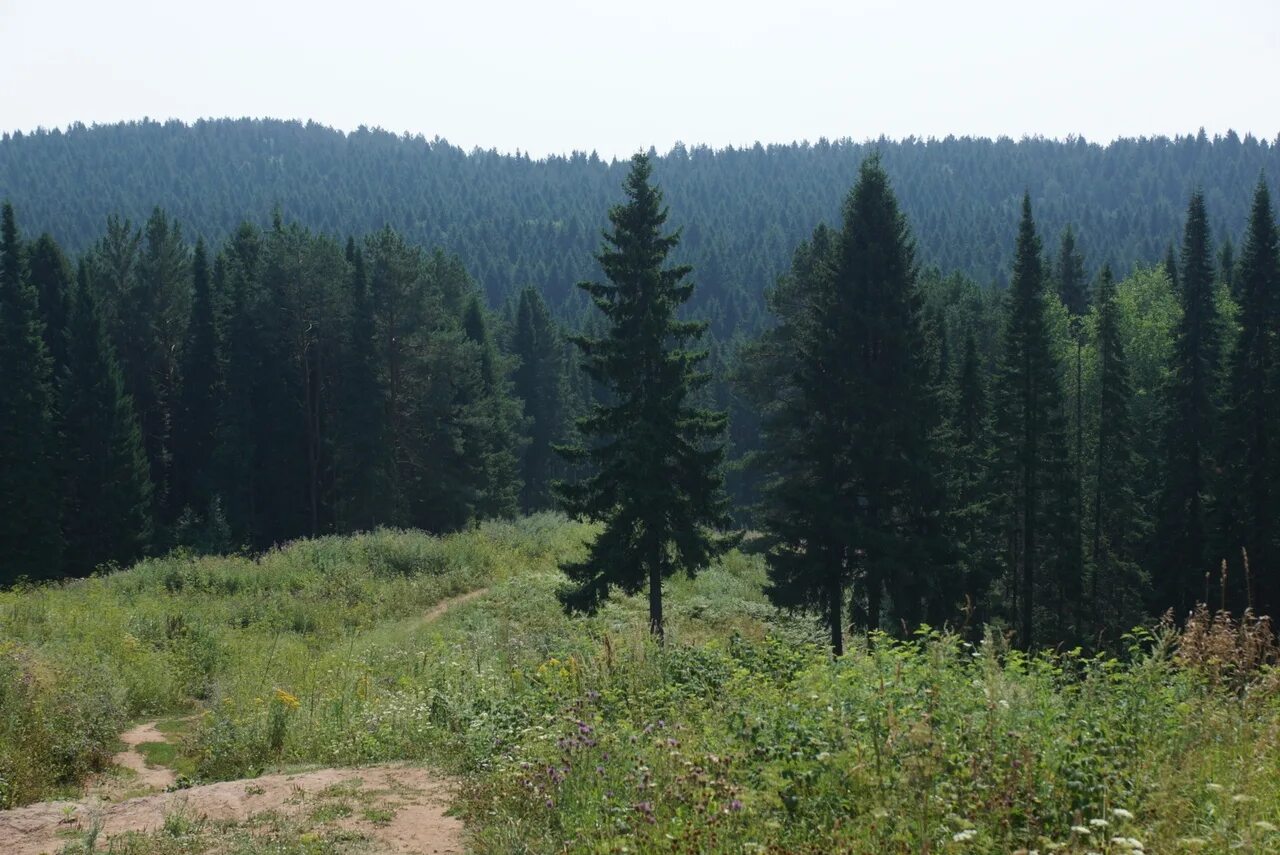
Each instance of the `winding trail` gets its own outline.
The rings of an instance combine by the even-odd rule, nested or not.
[[[164,743],[169,741],[166,735],[158,730],[156,720],[140,724],[121,734],[119,738],[127,747],[112,758],[114,764],[134,771],[140,784],[155,790],[164,790],[176,783],[177,777],[173,770],[166,767],[148,765],[138,747],[145,743]]]
[[[138,747],[145,743],[170,741],[153,720],[136,725],[119,736],[126,748],[113,757],[114,764],[136,772],[137,782],[158,792],[113,803],[95,795],[82,799],[38,803],[0,812],[0,854],[12,855],[52,855],[98,826],[100,848],[117,836],[131,832],[151,833],[164,827],[166,818],[177,811],[190,820],[242,822],[266,811],[295,819],[309,816],[327,788],[338,786],[376,792],[376,806],[391,817],[377,822],[350,816],[331,822],[332,826],[368,836],[374,852],[458,855],[464,851],[462,822],[446,813],[457,782],[425,768],[401,764],[319,769],[291,774],[277,774],[197,786],[174,792],[163,792],[178,781],[172,769],[148,765]],[[455,607],[483,596],[489,589],[481,588],[442,601],[422,615],[421,623],[433,622]]]

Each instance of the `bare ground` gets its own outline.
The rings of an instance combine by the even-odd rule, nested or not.
[[[113,802],[107,800],[118,786],[100,783],[89,797],[80,800],[44,802],[0,812],[0,852],[4,855],[51,855],[95,826],[99,827],[98,847],[108,847],[112,838],[126,834],[161,831],[168,816],[180,813],[186,821],[243,822],[263,813],[302,819],[312,814],[319,799],[334,788],[376,795],[377,820],[350,816],[334,821],[339,828],[359,832],[372,840],[374,852],[443,855],[463,852],[461,821],[446,815],[454,781],[423,768],[398,763],[358,768],[331,768],[209,784],[172,792],[160,792]],[[177,781],[172,769],[148,765],[137,747],[145,743],[169,741],[153,721],[142,723],[120,735],[126,747],[113,758],[115,764],[136,773],[136,782],[146,788],[163,791]],[[484,588],[443,601],[422,616],[422,623],[433,622],[451,608],[484,595]]]
[[[394,815],[388,821],[377,822],[351,817],[342,820],[340,826],[366,834],[373,841],[373,851],[388,853],[462,853],[462,823],[446,814],[453,783],[424,768],[404,765],[382,765],[360,768],[334,768],[291,774],[278,774],[193,787],[185,790],[140,797],[113,804],[98,800],[47,802],[0,812],[0,851],[8,855],[38,855],[55,852],[100,821],[99,847],[106,847],[112,838],[130,832],[148,833],[161,830],[168,815],[179,812],[190,821],[243,821],[267,812],[290,818],[304,818],[311,814],[326,788],[378,791],[376,807]]]

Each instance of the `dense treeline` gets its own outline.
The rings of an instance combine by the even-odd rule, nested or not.
[[[680,240],[696,226],[663,207],[658,164],[637,155],[596,259],[608,280],[581,286],[590,303],[569,336],[536,288],[524,288],[492,313],[459,257],[422,249],[389,227],[345,243],[275,215],[265,229],[246,223],[208,244],[157,208],[141,226],[115,215],[73,261],[48,233],[29,240],[7,203],[0,232],[0,581],[77,574],[179,545],[204,550],[260,548],[300,535],[392,525],[451,531],[480,519],[561,505],[605,526],[585,561],[570,568],[565,604],[591,610],[613,586],[650,589],[655,632],[662,632],[661,579],[678,570],[694,572],[732,541],[706,532],[728,527],[720,471],[727,468],[736,521],[749,524],[769,561],[773,601],[822,613],[840,650],[846,628],[1005,622],[1025,645],[1108,638],[1167,608],[1183,614],[1196,602],[1273,612],[1280,604],[1276,519],[1280,447],[1268,437],[1280,390],[1280,249],[1266,177],[1233,201],[1248,217],[1242,232],[1218,242],[1206,193],[1194,191],[1161,262],[1094,266],[1085,228],[1046,234],[1035,193],[1023,194],[1008,241],[1012,276],[1003,290],[923,266],[914,221],[896,196],[888,156],[864,159],[834,225],[817,224],[765,297],[769,325],[740,347],[697,343],[708,329]]]
[[[15,204],[33,233],[47,231],[69,251],[88,250],[110,213],[142,222],[158,204],[193,235],[221,243],[246,219],[267,228],[276,208],[290,221],[327,235],[372,232],[390,225],[411,244],[441,248],[458,257],[495,305],[535,286],[558,316],[575,316],[590,305],[573,285],[594,275],[597,236],[627,165],[584,154],[538,160],[483,151],[467,153],[446,143],[363,129],[347,135],[318,125],[268,120],[215,120],[193,124],[141,122],[11,135],[0,141],[0,196]],[[694,264],[700,286],[690,305],[710,320],[715,337],[764,322],[762,294],[788,266],[794,248],[820,222],[835,216],[865,154],[878,150],[916,235],[920,263],[1003,286],[1012,274],[1014,228],[1024,190],[1036,200],[1038,223],[1053,238],[1072,224],[1090,271],[1106,262],[1155,262],[1177,235],[1187,192],[1201,186],[1217,238],[1242,233],[1247,212],[1239,202],[1261,170],[1280,176],[1280,147],[1233,133],[1211,139],[1202,134],[1183,137],[1119,140],[1103,146],[1085,141],[948,139],[775,145],[723,150],[680,146],[653,160],[655,180],[667,189],[674,222],[684,225],[675,260]]]

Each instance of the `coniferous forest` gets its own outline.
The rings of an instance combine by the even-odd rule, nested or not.
[[[1006,625],[1022,645],[1107,643],[1167,609],[1184,616],[1198,602],[1271,614],[1280,606],[1280,444],[1270,436],[1280,400],[1280,258],[1271,192],[1280,164],[1276,144],[1235,136],[1083,142],[950,139],[677,150],[610,163],[588,154],[537,161],[364,130],[347,136],[319,126],[248,120],[104,126],[5,137],[0,154],[0,572],[0,584],[83,575],[179,547],[205,553],[264,549],[299,537],[403,526],[443,532],[556,506],[605,526],[586,557],[568,568],[565,606],[590,612],[613,588],[651,591],[651,629],[662,634],[661,580],[702,566],[738,541],[765,554],[774,604],[819,611],[838,653],[849,629]]]

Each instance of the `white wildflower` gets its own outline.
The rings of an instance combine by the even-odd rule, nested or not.
[[[1109,826],[1109,824],[1107,820],[1100,818],[1092,818],[1088,821],[1090,825],[1096,828],[1105,828]]]
[[[1263,820],[1253,822],[1254,827],[1266,832],[1277,832],[1277,826],[1270,822]]]
[[[1131,820],[1135,817],[1129,810],[1121,808],[1114,808],[1112,811],[1112,815],[1118,819],[1125,820]]]
[[[1076,834],[1085,835],[1090,835],[1093,831],[1089,828],[1082,825],[1073,825],[1070,830]]]
[[[952,838],[954,842],[961,843],[971,840],[978,835],[976,829],[966,829],[953,834]]]

